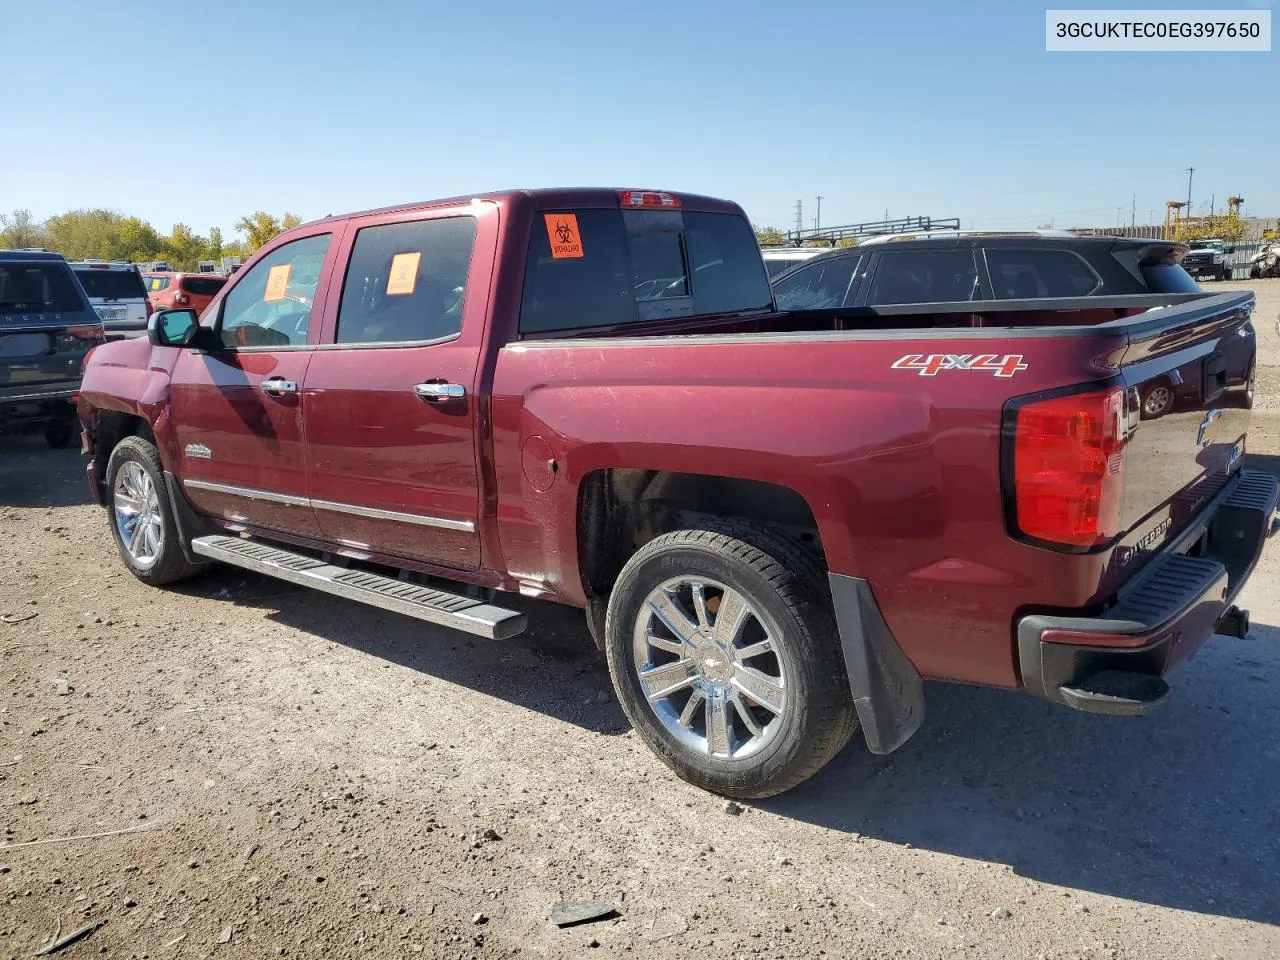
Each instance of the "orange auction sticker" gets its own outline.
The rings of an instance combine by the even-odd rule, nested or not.
[[[390,296],[412,294],[415,290],[417,273],[421,257],[421,251],[415,251],[406,253],[398,253],[393,256],[386,289],[386,294]]]
[[[263,300],[267,302],[279,301],[285,299],[292,264],[282,264],[270,268],[263,296]]]
[[[571,213],[553,213],[544,215],[552,255],[554,259],[581,258],[584,254],[576,215]]]

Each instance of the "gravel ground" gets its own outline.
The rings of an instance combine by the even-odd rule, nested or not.
[[[1271,548],[1242,597],[1256,624],[1250,641],[1215,640],[1179,672],[1171,705],[1152,718],[1129,720],[1082,715],[1010,692],[931,684],[925,728],[896,755],[874,758],[855,742],[818,778],[786,796],[738,810],[673,778],[630,733],[578,615],[531,602],[532,634],[504,644],[479,641],[227,568],[173,590],[148,590],[126,573],[114,553],[101,511],[88,504],[80,457],[31,438],[0,437],[0,614],[29,618],[0,628],[0,956],[30,957],[52,934],[104,924],[59,957],[570,957],[574,956],[739,957],[1259,958],[1280,956],[1280,836],[1274,804],[1280,785],[1279,549]],[[1258,290],[1261,388],[1250,444],[1252,464],[1280,473],[1280,280],[1217,285]],[[548,922],[548,906],[561,899],[601,898],[618,908],[615,918],[561,931]],[[61,839],[124,830],[100,839]]]

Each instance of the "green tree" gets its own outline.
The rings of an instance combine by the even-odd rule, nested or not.
[[[279,234],[301,224],[301,218],[295,214],[285,213],[281,221],[265,211],[259,210],[251,214],[240,218],[235,225],[236,230],[246,233],[249,251],[255,251]]]
[[[858,240],[852,237],[839,239],[836,244],[836,248],[841,249],[845,249],[857,246]]]
[[[208,244],[208,249],[209,259],[218,260],[223,256],[223,246],[221,229],[215,226],[210,228]]]
[[[44,232],[42,226],[33,217],[29,209],[14,209],[11,214],[0,214],[0,248],[25,248],[44,246]]]
[[[775,227],[762,227],[753,225],[753,229],[755,233],[757,241],[760,246],[773,246],[782,245],[787,242],[787,237],[782,231]]]
[[[207,258],[208,248],[208,241],[192,232],[186,224],[178,223],[173,226],[170,236],[163,238],[161,255],[160,259],[164,259],[176,270],[192,271],[196,269],[199,260]]]

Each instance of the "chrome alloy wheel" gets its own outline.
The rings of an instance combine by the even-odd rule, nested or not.
[[[1148,392],[1143,402],[1143,409],[1148,415],[1155,416],[1163,413],[1172,402],[1173,396],[1172,391],[1169,387],[1162,385],[1157,385]]]
[[[163,517],[157,491],[148,473],[135,461],[125,461],[117,472],[113,495],[113,511],[118,534],[132,560],[133,566],[146,570],[155,564],[162,548],[164,535]]]
[[[666,730],[688,749],[722,760],[742,760],[761,750],[780,730],[786,707],[786,663],[764,618],[743,595],[723,584],[702,578],[679,577],[664,582],[648,594],[633,627],[633,660],[644,696]]]

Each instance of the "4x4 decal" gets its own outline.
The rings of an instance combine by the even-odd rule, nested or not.
[[[940,371],[951,370],[989,372],[999,378],[1011,378],[1018,372],[1029,369],[1022,355],[968,354],[933,354],[927,355],[914,354],[901,357],[892,364],[890,369],[903,370],[915,370],[921,376],[936,376]]]

